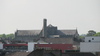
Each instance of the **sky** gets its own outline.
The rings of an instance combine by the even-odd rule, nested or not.
[[[60,29],[77,29],[79,34],[84,34],[88,33],[89,30],[93,30],[97,32],[100,32],[100,0],[0,0],[0,34],[5,34],[3,33],[8,34],[13,33],[17,30],[36,30],[40,29],[40,31],[43,27],[43,19],[46,18],[47,20],[47,25],[52,24],[53,26],[57,26],[59,30]]]

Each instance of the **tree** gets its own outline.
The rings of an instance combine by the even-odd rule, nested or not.
[[[6,37],[9,38],[14,38],[14,34],[7,34]]]
[[[10,39],[14,38],[14,34],[0,34],[0,38],[12,38]]]
[[[96,32],[98,33],[94,34],[94,36],[100,36],[100,32]]]
[[[89,30],[87,34],[87,36],[93,36],[97,33],[93,30]]]
[[[4,34],[1,35],[3,36],[1,37],[6,38],[6,35]]]
[[[2,38],[2,35],[0,35],[0,38]]]

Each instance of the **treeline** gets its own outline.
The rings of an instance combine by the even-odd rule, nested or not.
[[[87,36],[99,36],[100,38],[100,32],[97,32],[93,30],[89,30],[87,34],[83,34],[78,37],[82,39],[83,39]]]
[[[97,32],[93,30],[89,30],[87,34],[87,36],[100,36],[100,32]]]
[[[0,38],[9,38],[13,39],[14,38],[14,34],[0,34]]]

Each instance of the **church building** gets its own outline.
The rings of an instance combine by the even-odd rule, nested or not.
[[[77,29],[67,30],[61,30],[56,27],[58,26],[54,26],[50,24],[47,26],[47,19],[44,19],[43,22],[43,29],[41,30],[17,30],[15,33],[15,40],[24,41],[28,42],[31,41],[36,41],[40,39],[41,38],[78,38],[79,36]]]

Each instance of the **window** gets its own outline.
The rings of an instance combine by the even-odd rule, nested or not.
[[[94,40],[94,38],[91,39]]]
[[[91,42],[91,40],[88,41]]]

